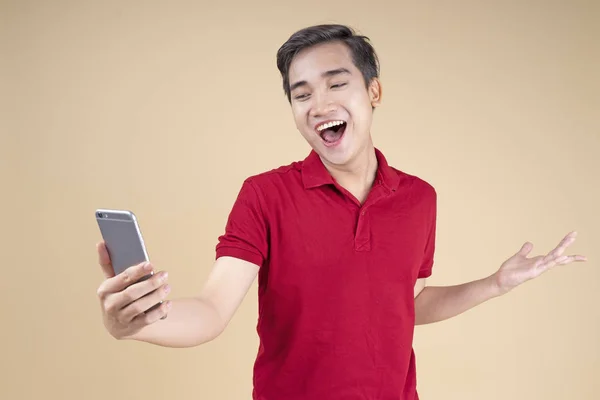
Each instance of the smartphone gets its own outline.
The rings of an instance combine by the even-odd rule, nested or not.
[[[102,236],[109,254],[115,275],[118,275],[128,268],[141,263],[149,261],[149,257],[137,219],[134,213],[128,210],[106,209],[97,209],[95,213],[97,222]],[[152,272],[132,284],[146,280],[152,276]],[[157,304],[146,311],[148,312],[161,305],[162,301]]]

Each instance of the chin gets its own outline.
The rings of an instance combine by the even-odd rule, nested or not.
[[[325,144],[321,141],[318,142],[315,151],[324,159],[329,163],[335,165],[344,165],[348,163],[354,155],[355,151],[353,151],[350,140],[344,140],[350,138],[343,138],[340,142],[335,145]]]

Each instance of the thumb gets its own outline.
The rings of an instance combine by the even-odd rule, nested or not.
[[[101,267],[103,273],[106,279],[113,277],[115,275],[113,269],[108,251],[106,247],[105,242],[101,242],[96,245],[98,256],[98,261]]]
[[[517,254],[522,256],[526,256],[530,253],[533,248],[533,244],[529,242],[526,242],[521,248]]]

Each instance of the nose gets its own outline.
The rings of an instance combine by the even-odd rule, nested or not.
[[[313,97],[313,102],[311,110],[311,115],[316,118],[324,116],[329,114],[335,111],[335,106],[331,98],[325,94],[319,93],[314,93],[312,99]]]

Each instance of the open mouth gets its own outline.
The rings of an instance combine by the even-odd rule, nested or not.
[[[316,128],[316,130],[324,142],[329,145],[334,144],[340,141],[344,134],[346,129],[347,123],[342,120],[335,120],[319,124]]]

